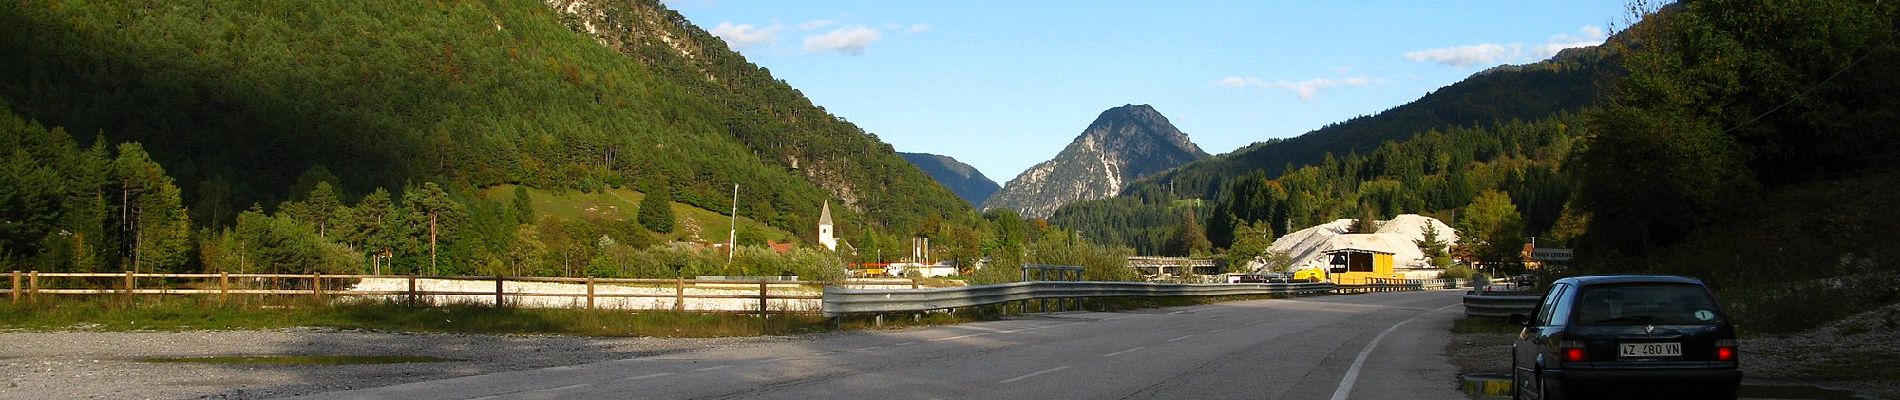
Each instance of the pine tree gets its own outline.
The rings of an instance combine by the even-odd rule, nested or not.
[[[536,221],[533,208],[533,203],[528,190],[526,186],[516,186],[514,190],[514,196],[511,202],[512,209],[515,221],[521,224],[532,224]]]
[[[446,231],[456,228],[467,216],[466,208],[454,200],[435,183],[429,182],[419,189],[407,191],[404,197],[409,209],[427,226],[425,233],[430,256],[431,274],[438,274],[438,251],[440,238],[445,236]]]
[[[665,183],[661,183],[653,190],[646,194],[639,205],[637,213],[637,222],[649,230],[660,233],[672,233],[674,226],[674,214],[670,207],[671,189]]]
[[[134,271],[169,271],[183,263],[190,248],[190,222],[182,203],[180,191],[160,165],[153,161],[138,143],[120,144],[118,157],[114,162],[114,176],[120,184],[121,206],[120,221],[123,234],[128,237],[127,255]]]

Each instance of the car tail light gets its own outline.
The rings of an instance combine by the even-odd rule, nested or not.
[[[1564,362],[1580,362],[1587,361],[1587,354],[1584,343],[1580,341],[1564,340],[1557,343]]]
[[[1715,359],[1718,361],[1732,361],[1736,360],[1738,347],[1736,339],[1722,339],[1715,342]]]

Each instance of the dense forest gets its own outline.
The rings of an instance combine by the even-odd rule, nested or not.
[[[0,59],[0,94],[17,114],[88,137],[101,133],[111,142],[141,142],[155,160],[167,165],[200,223],[229,227],[243,207],[257,202],[268,209],[305,191],[298,179],[315,171],[334,176],[338,195],[355,200],[379,188],[395,192],[417,182],[438,181],[451,193],[516,182],[538,188],[589,191],[604,187],[669,188],[673,200],[709,209],[728,209],[732,184],[739,183],[739,211],[780,229],[803,232],[815,222],[818,206],[828,198],[843,203],[841,223],[906,234],[929,216],[966,212],[969,207],[898,156],[875,137],[828,113],[656,1],[620,2],[601,14],[615,21],[604,30],[536,0],[490,0],[441,2],[324,1],[314,2],[191,1],[187,2],[28,1],[0,4]],[[672,44],[638,41],[608,42],[589,32],[673,36]]]
[[[1583,141],[1575,163],[1577,190],[1570,204],[1586,228],[1576,242],[1580,266],[1585,272],[1663,272],[1698,276],[1711,283],[1747,325],[1765,331],[1798,330],[1869,308],[1900,302],[1899,243],[1891,233],[1900,223],[1893,210],[1900,198],[1893,190],[1900,180],[1900,70],[1889,67],[1900,59],[1900,5],[1888,1],[1814,1],[1781,2],[1707,1],[1681,3],[1662,8],[1625,32],[1639,45],[1627,49],[1629,77],[1618,81],[1605,104],[1584,117],[1592,134]],[[1639,2],[1633,9],[1642,13],[1656,8]]]
[[[449,191],[433,182],[405,186],[394,192],[378,188],[357,199],[344,198],[336,188],[335,177],[317,173],[299,178],[301,190],[269,213],[255,204],[238,212],[229,226],[196,222],[168,170],[137,143],[111,143],[102,135],[82,143],[62,128],[49,128],[0,107],[0,148],[10,149],[0,160],[0,266],[51,272],[185,272],[660,277],[711,275],[754,276],[792,274],[805,279],[827,281],[844,277],[847,262],[897,261],[907,253],[883,249],[907,247],[897,237],[866,230],[845,236],[851,250],[833,252],[807,246],[778,254],[744,235],[730,262],[723,252],[683,243],[688,231],[666,208],[659,195],[645,196],[633,221],[543,216],[549,205],[518,185],[505,201]],[[1086,266],[1088,279],[1127,280],[1138,278],[1123,265],[1128,250],[1081,241],[1074,233],[1004,211],[925,220],[919,235],[938,243],[931,257],[969,266],[986,257],[992,267],[970,276],[974,281],[991,283],[1018,280],[1017,265],[1038,263]]]
[[[1074,237],[1006,213],[982,215],[900,157],[887,144],[822,108],[657,1],[573,3],[516,0],[389,2],[341,0],[310,3],[219,1],[174,2],[26,1],[0,4],[0,78],[0,121],[5,122],[9,167],[0,196],[7,217],[0,225],[0,263],[46,271],[206,271],[645,276],[695,274],[836,276],[844,262],[894,261],[909,254],[911,237],[932,237],[935,258],[970,264],[986,258],[1008,268],[1026,262],[1069,262],[1074,251],[1036,251],[1042,237]],[[789,256],[763,251],[766,236],[742,224],[737,262],[702,249],[725,236],[670,209],[729,215],[736,185],[738,219],[762,223],[804,244]],[[569,193],[640,196],[643,210],[627,219],[540,214],[573,198]],[[835,253],[810,250],[818,207],[829,199],[847,248]],[[1069,240],[1047,245],[1098,252],[1118,251]]]
[[[1340,158],[1354,153],[1368,154],[1389,142],[1401,142],[1428,131],[1543,119],[1559,113],[1575,113],[1600,100],[1603,84],[1624,72],[1619,63],[1622,54],[1615,49],[1599,46],[1565,50],[1547,61],[1521,65],[1508,65],[1491,68],[1428,94],[1412,102],[1373,114],[1330,124],[1297,137],[1267,140],[1132,183],[1122,192],[1133,193],[1161,186],[1183,196],[1213,199],[1224,181],[1259,170],[1267,172],[1270,178],[1295,167],[1322,163],[1328,153]],[[1613,36],[1610,42],[1623,40]]]

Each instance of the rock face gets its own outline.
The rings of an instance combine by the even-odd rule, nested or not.
[[[1028,218],[1046,218],[1062,205],[1076,201],[1112,197],[1135,180],[1209,156],[1157,111],[1148,105],[1126,105],[1105,111],[1078,137],[1054,158],[1033,167],[1017,176],[983,204],[983,209],[1012,208]]]
[[[948,156],[922,153],[908,153],[898,152],[900,156],[923,171],[940,184],[949,189],[974,207],[980,205],[1000,189],[999,185],[984,175],[973,167]]]

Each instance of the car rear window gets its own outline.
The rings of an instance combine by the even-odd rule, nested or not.
[[[1692,325],[1718,323],[1723,319],[1706,290],[1702,286],[1683,284],[1611,284],[1585,287],[1574,306],[1575,312],[1572,322],[1579,325]]]

